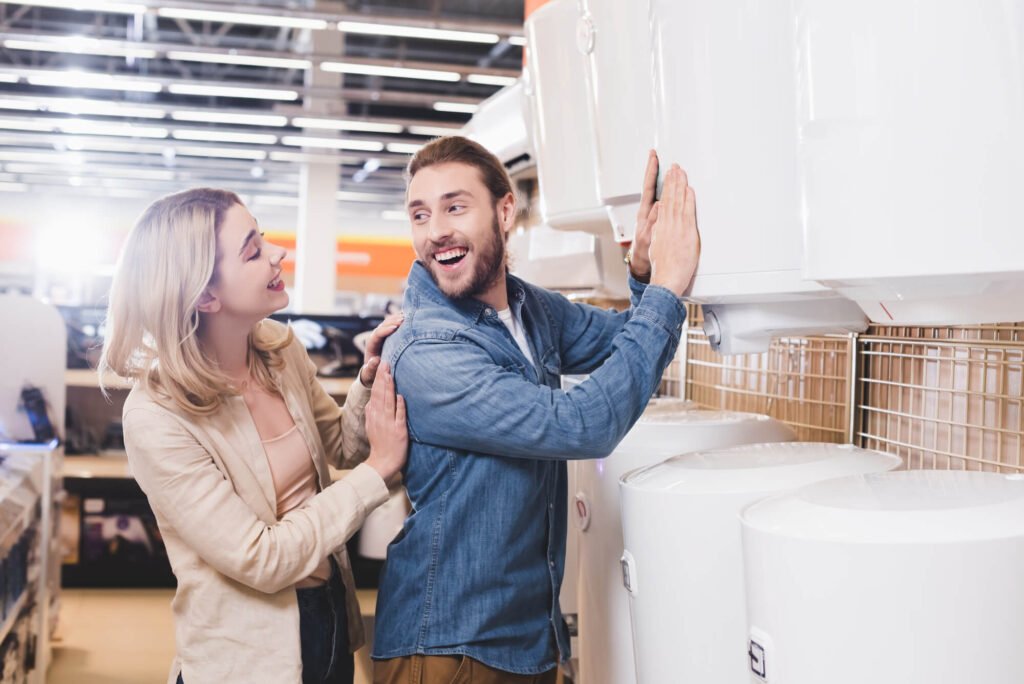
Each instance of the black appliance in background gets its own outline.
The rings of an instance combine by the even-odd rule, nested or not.
[[[143,492],[133,478],[64,478],[65,493],[61,512],[62,582],[63,587],[102,587],[107,588],[174,587],[176,583],[154,515]]]
[[[326,377],[355,376],[362,364],[363,354],[356,344],[355,339],[358,335],[372,330],[383,321],[383,317],[315,315],[302,315],[290,313],[275,313],[270,316],[271,319],[291,324],[317,366],[319,375]]]

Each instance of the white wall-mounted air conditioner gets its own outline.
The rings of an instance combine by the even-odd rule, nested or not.
[[[546,224],[527,229],[517,229],[509,236],[508,247],[511,257],[511,269],[513,274],[541,287],[566,292],[583,292],[597,296],[613,298],[628,298],[627,268],[624,262],[624,248],[612,240],[610,234],[600,236],[582,231],[555,230]]]
[[[513,176],[535,166],[536,162],[531,135],[531,127],[527,119],[531,111],[525,103],[522,80],[518,80],[513,84],[507,86],[479,104],[477,110],[461,131],[463,135],[481,144],[499,158]]]

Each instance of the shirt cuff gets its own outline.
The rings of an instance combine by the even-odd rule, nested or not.
[[[390,495],[388,488],[378,472],[372,467],[364,463],[357,466],[340,480],[346,482],[356,493],[367,512],[376,508],[386,501]]]
[[[635,307],[638,305],[648,285],[635,279],[631,273],[628,274],[628,284],[631,295],[631,305]]]
[[[365,386],[361,381],[361,376],[362,366],[349,388],[346,394],[346,403],[351,403],[364,408],[368,402],[370,397],[371,389]]]
[[[678,339],[681,335],[686,316],[686,305],[682,299],[666,288],[656,285],[647,285],[644,291],[639,305],[635,314],[644,316],[656,323]]]

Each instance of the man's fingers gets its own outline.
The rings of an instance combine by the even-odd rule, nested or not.
[[[644,175],[641,199],[640,214],[645,215],[649,212],[649,208],[654,202],[659,165],[659,161],[656,152],[652,148],[649,153]]]

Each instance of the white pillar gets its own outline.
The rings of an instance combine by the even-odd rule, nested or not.
[[[334,310],[336,282],[336,241],[339,229],[336,193],[339,186],[339,165],[337,161],[327,163],[303,161],[300,176],[299,201],[295,259],[296,263],[293,308],[300,313],[328,313]],[[308,44],[316,54],[341,54],[343,41],[341,32],[327,31],[312,31]],[[342,75],[320,71],[314,68],[307,71],[306,84],[311,87],[339,87]],[[308,97],[303,106],[311,116],[322,115],[339,106],[338,102],[320,102]],[[328,137],[332,133],[318,129],[314,134],[318,137]],[[308,150],[323,155],[325,150]]]

